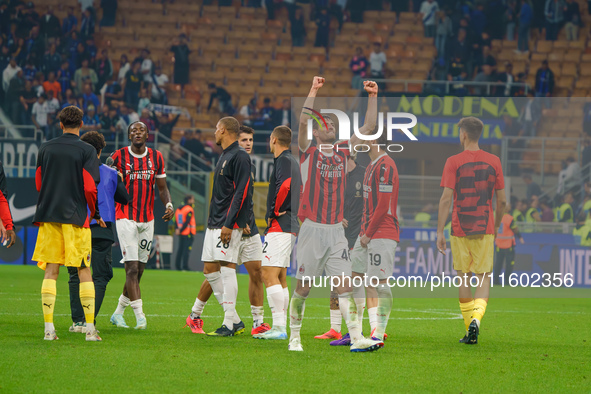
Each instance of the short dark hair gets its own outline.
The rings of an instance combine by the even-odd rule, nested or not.
[[[103,135],[97,131],[88,131],[80,137],[81,140],[89,144],[94,147],[97,153],[98,154],[106,145],[106,143]]]
[[[192,194],[191,194],[189,194],[185,196],[184,199],[184,203],[187,204],[188,204],[189,200],[194,197],[193,196]]]
[[[236,118],[232,117],[228,116],[228,117],[221,118],[219,121],[223,126],[226,130],[233,134],[233,135],[238,136],[240,129],[240,124]]]
[[[324,122],[320,122],[320,124],[317,122],[313,122],[312,126],[313,130],[317,130],[324,126]],[[336,125],[337,123],[332,115],[332,114],[328,115],[323,115],[324,118],[327,122],[328,120],[332,121],[332,123]]]
[[[477,142],[481,135],[484,127],[483,122],[475,117],[463,117],[458,123],[458,127],[463,130],[467,133],[468,137],[471,141]]]
[[[128,127],[128,131],[127,129],[128,134],[128,138],[129,138],[132,126],[137,123],[139,123],[143,124],[146,128],[147,133],[149,134],[150,131],[148,127],[144,122],[140,121],[133,121]]]
[[[271,135],[277,138],[278,143],[283,147],[289,147],[291,144],[292,136],[292,132],[290,128],[286,126],[276,126]]]
[[[241,133],[251,134],[249,135],[254,135],[254,129],[250,127],[245,125],[241,125],[239,129],[239,131],[238,135],[243,134]]]
[[[81,127],[84,114],[82,110],[75,106],[69,106],[60,111],[59,117],[60,122],[67,129],[76,129]]]

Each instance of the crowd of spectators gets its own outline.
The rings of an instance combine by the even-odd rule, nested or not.
[[[169,79],[160,66],[152,61],[149,49],[145,48],[131,63],[126,55],[121,56],[118,71],[114,66],[107,50],[98,51],[94,41],[96,25],[96,13],[92,6],[93,1],[79,0],[82,16],[79,21],[74,7],[68,7],[66,16],[60,21],[54,14],[54,9],[50,5],[41,17],[33,2],[24,3],[19,0],[2,0],[0,6],[0,103],[8,117],[17,125],[30,125],[42,130],[45,140],[60,134],[57,114],[62,107],[75,105],[85,110],[84,130],[99,129],[103,131],[107,140],[114,140],[117,132],[123,132],[131,122],[143,118],[150,124],[163,126],[165,135],[170,136],[173,127],[166,127],[176,122],[173,115],[150,111],[150,104],[168,104],[166,89]],[[171,42],[170,50],[175,57],[174,79],[176,83],[187,84],[189,71],[189,52],[185,36],[181,35]],[[102,15],[101,26],[113,26],[116,20],[117,0],[101,0]]]
[[[468,2],[439,1],[446,4],[441,8],[436,0],[424,0],[420,8],[427,37],[434,37],[438,53],[437,63],[433,70],[432,79],[452,81],[457,83],[452,85],[453,93],[457,95],[516,96],[525,96],[523,85],[515,85],[525,83],[525,73],[513,74],[511,62],[504,62],[502,71],[491,53],[491,42],[496,39],[515,40],[517,31],[518,46],[517,53],[527,53],[531,28],[540,29],[540,34],[545,33],[546,40],[556,40],[560,29],[564,26],[569,40],[576,40],[581,20],[578,4],[572,0],[495,0]],[[550,97],[554,91],[554,74],[545,61],[538,70],[528,70],[535,75],[535,83],[531,88],[537,97]],[[468,90],[462,81],[482,82]],[[504,83],[487,88],[487,82]]]
[[[499,65],[491,52],[492,39],[518,41],[517,53],[527,53],[531,29],[536,29],[548,40],[557,40],[560,29],[565,28],[567,40],[577,40],[581,17],[578,3],[573,0],[426,0],[416,1],[392,1],[390,9],[398,12],[412,11],[421,13],[425,36],[433,38],[437,51],[437,57],[428,79],[433,80],[427,87],[433,94],[496,96],[526,96],[526,90],[532,90],[537,97],[550,97],[554,91],[554,74],[545,61],[539,69],[528,70],[536,75],[534,86],[525,87],[526,75],[523,71],[514,75],[511,61]],[[367,55],[361,47],[356,48],[349,65],[352,75],[352,88],[359,88],[359,80],[368,74],[373,78],[396,77],[385,74],[387,59],[380,42],[375,42],[371,53]],[[382,2],[366,2],[344,1],[339,3],[338,9],[343,11],[344,18],[363,23],[362,12],[354,16],[353,10],[382,10]],[[300,8],[296,8],[292,24],[292,41],[299,45],[305,35],[305,26]],[[323,1],[317,0],[316,5],[321,19],[334,8],[321,8]],[[451,92],[442,84],[435,81],[452,81]],[[323,46],[325,41],[317,37],[316,46]],[[326,34],[319,28],[316,34]],[[468,81],[482,83],[466,85]]]

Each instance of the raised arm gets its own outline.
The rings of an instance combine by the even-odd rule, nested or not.
[[[312,86],[309,93],[307,98],[303,106],[302,111],[300,118],[299,124],[298,143],[300,150],[305,151],[309,146],[311,142],[307,139],[307,127],[308,119],[311,119],[310,111],[305,108],[313,108],[315,98],[317,94],[319,89],[323,86],[325,82],[325,78],[321,77],[315,76],[313,80]]]
[[[360,134],[366,135],[371,134],[374,130],[376,126],[377,120],[377,106],[378,86],[376,82],[372,81],[363,81],[365,91],[368,93],[368,105],[366,114],[363,126],[359,129]],[[360,143],[361,139],[354,133],[351,137],[350,142],[351,146],[354,146]]]

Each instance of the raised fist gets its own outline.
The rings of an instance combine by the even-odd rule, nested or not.
[[[378,86],[376,82],[372,81],[365,81],[363,82],[365,91],[369,94],[376,94],[377,96],[378,90]]]
[[[325,82],[325,78],[321,77],[315,76],[313,80],[312,88],[318,89],[322,87],[323,86]]]

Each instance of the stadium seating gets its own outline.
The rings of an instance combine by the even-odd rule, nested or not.
[[[401,12],[396,20],[396,13],[385,11],[365,11],[363,23],[346,22],[339,33],[335,19],[331,24],[329,49],[313,47],[317,28],[313,22],[306,23],[307,34],[304,47],[292,47],[290,27],[286,8],[280,8],[276,13],[276,20],[267,20],[265,10],[243,7],[236,0],[231,7],[218,7],[215,1],[210,6],[194,1],[150,2],[135,0],[120,0],[115,27],[97,27],[97,47],[109,49],[116,70],[120,55],[125,54],[132,60],[142,48],[149,48],[154,62],[162,66],[164,72],[172,78],[174,62],[169,47],[172,39],[182,33],[189,37],[191,86],[182,98],[180,86],[171,84],[169,91],[171,105],[185,105],[191,114],[193,127],[213,128],[216,116],[204,113],[210,98],[206,86],[210,81],[222,86],[232,95],[234,105],[239,108],[256,95],[261,99],[268,96],[277,105],[285,98],[305,95],[312,77],[320,73],[331,77],[325,89],[329,95],[355,95],[358,91],[350,89],[349,61],[356,47],[361,47],[367,54],[371,51],[373,42],[381,42],[387,55],[387,77],[399,80],[427,80],[436,54],[433,39],[425,37],[419,13]],[[589,36],[591,21],[585,1],[578,0],[585,25],[579,30],[579,41],[567,41],[563,30],[556,41],[546,41],[535,28],[531,31],[530,53],[515,53],[517,41],[493,40],[491,53],[497,60],[499,70],[505,61],[512,61],[514,74],[525,73],[528,85],[535,86],[535,73],[545,59],[555,74],[556,87],[554,95],[560,97],[591,97],[591,43]],[[582,130],[569,123],[561,110],[544,111],[538,136],[556,135],[557,127],[552,127],[566,119],[567,128],[560,128],[563,137],[581,137]],[[38,0],[37,5],[41,10],[50,5],[54,6],[56,16],[63,19],[69,6],[75,7],[76,13],[80,16],[77,0]],[[553,158],[547,165],[551,171],[568,155],[569,143],[565,142],[546,152]],[[390,82],[386,86],[388,90],[422,93],[423,83]],[[568,106],[578,120],[582,117],[582,101]],[[532,152],[525,156],[539,156],[539,152]],[[303,14],[308,14],[310,9],[306,6]],[[527,159],[521,166],[528,167]],[[102,14],[99,8],[97,18]]]
[[[132,56],[143,48],[150,48],[153,61],[160,63],[165,73],[171,76],[173,72],[172,56],[168,49],[171,39],[182,32],[190,37],[191,61],[191,83],[204,98],[188,108],[196,123],[205,124],[207,117],[200,116],[208,102],[206,83],[213,82],[222,85],[231,93],[235,105],[242,106],[254,95],[269,96],[273,102],[280,102],[279,97],[289,97],[298,94],[306,94],[308,81],[317,73],[332,73],[336,82],[328,86],[329,93],[352,94],[348,64],[354,47],[360,46],[368,53],[372,42],[382,42],[389,55],[389,78],[426,79],[436,52],[432,39],[424,40],[422,24],[417,23],[417,13],[401,13],[399,24],[394,24],[396,13],[368,11],[364,14],[365,22],[358,24],[347,22],[339,35],[336,24],[332,23],[331,40],[333,44],[328,50],[314,47],[316,29],[313,23],[307,23],[307,38],[303,47],[292,47],[289,23],[286,10],[279,10],[276,20],[267,21],[265,10],[242,7],[236,2],[232,7],[221,7],[190,2],[175,2],[171,4],[149,3],[131,0],[121,0],[115,27],[101,28],[97,42],[99,46],[109,48],[111,57],[116,60],[124,53]],[[171,89],[172,102],[179,103],[178,90]],[[409,90],[421,92],[421,84],[409,86]],[[57,3],[52,0],[40,0],[40,5]],[[73,0],[66,0],[61,6],[75,5]]]

